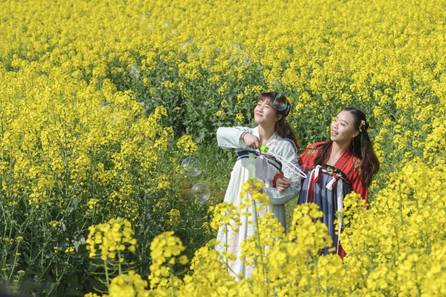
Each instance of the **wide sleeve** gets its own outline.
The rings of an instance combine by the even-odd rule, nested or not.
[[[286,203],[292,199],[296,196],[297,196],[300,190],[300,182],[292,184],[284,191],[279,191],[275,188],[271,187],[265,189],[264,191],[270,198],[272,206],[273,205],[282,205]]]
[[[282,191],[278,191],[276,188],[272,187],[266,189],[265,192],[271,199],[271,204],[275,205],[284,204],[290,200],[297,195],[300,191],[301,181],[302,179],[297,172],[296,168],[300,168],[297,162],[298,159],[297,152],[294,146],[288,141],[284,141],[284,145],[279,154],[282,159],[281,161],[282,165],[282,171],[285,177],[291,180],[290,186],[286,190]]]
[[[311,159],[309,158],[308,157],[307,153],[307,149],[299,156],[298,160],[298,164],[305,169],[308,168],[310,168]]]
[[[318,142],[308,145],[307,147],[304,151],[299,157],[298,162],[302,169],[305,172],[314,168],[315,166],[315,160],[319,153],[321,149],[324,142]]]
[[[368,189],[363,185],[360,174],[358,173],[354,173],[356,174],[353,174],[351,182],[352,184],[352,190],[357,193],[367,202],[368,202]]]
[[[221,127],[217,129],[217,142],[219,147],[225,148],[240,149],[245,148],[247,147],[243,140],[240,139],[242,133],[245,132],[250,132],[251,130],[250,128],[242,127]]]

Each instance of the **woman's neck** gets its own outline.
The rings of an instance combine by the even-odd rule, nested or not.
[[[333,140],[331,150],[331,155],[341,155],[350,148],[351,144],[351,142],[345,142],[343,143],[335,142]]]
[[[261,144],[266,144],[270,137],[274,134],[275,130],[275,127],[273,126],[265,126],[259,125],[259,133]]]
[[[330,155],[329,156],[326,164],[333,166],[335,166],[335,165],[344,153],[345,152],[347,151],[350,145],[350,143],[344,143],[332,142],[331,147]]]

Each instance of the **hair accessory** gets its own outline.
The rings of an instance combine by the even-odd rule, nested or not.
[[[276,93],[272,100],[272,105],[273,107],[276,111],[284,113],[285,116],[287,116],[290,111],[291,108],[289,103],[287,99],[284,95],[280,93]]]
[[[365,120],[361,120],[360,126],[359,127],[359,131],[362,132],[365,130],[366,130],[366,122]]]

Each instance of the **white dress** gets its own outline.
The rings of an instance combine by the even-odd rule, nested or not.
[[[250,177],[250,171],[255,171],[255,176],[264,182],[266,186],[265,192],[271,199],[271,203],[268,210],[273,212],[282,225],[286,228],[285,219],[285,208],[284,204],[290,200],[298,194],[300,189],[300,181],[295,170],[290,166],[280,166],[282,162],[276,163],[261,157],[255,156],[255,170],[249,169],[254,167],[253,160],[248,157],[248,151],[249,149],[240,137],[244,131],[259,137],[259,132],[258,128],[234,127],[232,128],[222,127],[217,129],[217,140],[219,147],[237,150],[238,158],[231,173],[231,177],[225,195],[224,202],[239,206],[241,198],[240,193],[243,185]],[[235,276],[240,277],[248,277],[251,273],[253,267],[247,266],[241,256],[241,245],[244,240],[252,236],[255,232],[255,225],[247,222],[254,222],[253,208],[249,208],[250,216],[241,216],[241,225],[238,232],[232,230],[232,228],[226,228],[220,227],[217,237],[218,243],[216,247],[218,251],[225,251],[224,244],[227,242],[229,246],[227,251],[238,258],[233,261],[229,261],[229,272]],[[268,148],[268,153],[278,156],[290,163],[298,166],[298,157],[296,148],[293,142],[274,133],[270,138],[266,144]],[[281,170],[285,176],[297,181],[293,182],[290,187],[285,190],[280,192],[271,186],[273,178]],[[260,212],[259,216],[264,215]]]

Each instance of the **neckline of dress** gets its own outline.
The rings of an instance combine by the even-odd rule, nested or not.
[[[271,141],[276,139],[278,135],[276,131],[275,130],[271,136],[270,136],[265,145],[269,146],[268,145],[272,142]],[[259,138],[260,141],[260,137],[259,128],[257,125],[253,130],[254,133],[253,134]]]
[[[345,162],[345,158],[351,154],[351,149],[346,149],[339,157],[333,165],[331,165],[327,164],[328,161],[330,157],[332,148],[332,144],[331,142],[329,149],[330,153],[328,154],[324,163],[330,166],[336,167],[336,168],[340,169],[340,167],[343,167],[339,165],[346,163]]]

